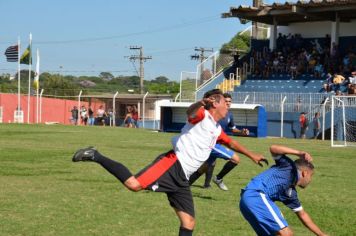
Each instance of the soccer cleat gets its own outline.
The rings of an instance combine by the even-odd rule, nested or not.
[[[77,150],[73,156],[72,160],[73,162],[86,161],[94,161],[94,155],[97,150],[93,147],[92,146],[82,149]]]
[[[204,185],[203,188],[206,189],[210,189],[211,187],[211,185]]]
[[[216,178],[218,177],[214,176],[213,179],[213,181],[221,190],[228,191],[228,190],[227,186],[223,183],[223,179],[220,179],[220,180]]]

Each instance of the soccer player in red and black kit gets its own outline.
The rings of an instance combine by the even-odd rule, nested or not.
[[[78,150],[74,155],[72,160],[75,162],[82,161],[92,161],[99,164],[118,179],[126,187],[130,190],[136,192],[144,189],[159,192],[165,192],[171,205],[174,209],[180,221],[179,236],[191,236],[195,225],[195,216],[193,200],[188,180],[191,174],[195,172],[208,158],[212,149],[217,142],[224,144],[236,151],[243,153],[248,151],[236,141],[227,136],[217,122],[227,114],[227,106],[221,91],[216,89],[207,92],[204,96],[204,99],[193,104],[187,110],[188,121],[182,130],[180,134],[172,139],[173,150],[161,155],[152,163],[134,176],[124,165],[108,158],[99,153],[95,148],[91,147]],[[262,155],[251,153],[250,157],[257,165],[262,161],[266,161]]]

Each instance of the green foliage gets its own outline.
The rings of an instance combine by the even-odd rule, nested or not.
[[[99,75],[99,76],[102,80],[106,80],[109,81],[113,79],[115,77],[109,72],[101,72]]]
[[[155,80],[149,81],[145,81],[144,85],[146,89],[147,90],[151,93],[158,94],[167,94],[165,93],[171,94],[175,94],[179,93],[179,83],[175,82],[169,82],[169,79],[163,76],[162,76],[155,78]]]
[[[240,32],[236,34],[228,43],[224,44],[223,45],[221,49],[222,52],[227,52],[235,49],[249,51],[250,45],[250,37],[248,33],[243,33],[245,34],[240,35]]]
[[[83,94],[89,94],[112,93],[118,91],[121,93],[126,93],[130,90],[133,90],[135,94],[140,92],[140,78],[137,76],[122,76],[114,77],[110,72],[103,72],[98,76],[80,76],[78,77],[71,75],[52,74],[45,72],[39,75],[40,87],[44,89],[46,95],[63,96],[77,96],[80,90],[83,90]],[[151,81],[144,81],[144,90],[156,94],[162,93],[163,94],[169,93],[170,94],[175,94],[179,92],[179,84],[176,82],[170,82],[168,78],[163,76],[160,76]],[[17,75],[15,75],[15,79],[11,81],[9,79],[10,75],[6,74],[2,74],[0,77],[0,92],[9,92],[13,93],[17,92]],[[27,92],[28,74],[28,70],[21,70],[21,92]],[[91,86],[87,85],[86,80],[95,83]],[[36,75],[32,72],[32,78]]]
[[[105,235],[131,235],[135,236],[150,235],[164,236],[177,235],[179,222],[174,212],[169,205],[165,194],[146,191],[136,193],[128,191],[120,182],[101,167],[93,163],[71,163],[71,157],[78,148],[94,145],[105,155],[125,164],[135,174],[155,159],[157,155],[171,149],[170,138],[176,134],[151,132],[150,130],[103,127],[58,126],[1,124],[0,145],[1,149],[0,162],[0,203],[1,207],[0,220],[1,235],[13,236],[18,235],[58,236]],[[329,235],[352,235],[355,230],[356,218],[352,217],[356,203],[356,181],[355,150],[351,148],[331,149],[329,141],[310,140],[238,138],[239,142],[255,152],[262,153],[272,161],[267,148],[272,144],[281,144],[308,151],[312,154],[316,168],[312,183],[305,189],[298,189],[299,196],[305,209],[319,226]],[[251,236],[256,235],[239,212],[238,204],[240,191],[252,177],[264,170],[251,162],[248,158],[241,156],[241,164],[225,177],[224,181],[230,189],[226,192],[219,190],[215,185],[210,189],[202,189],[203,178],[199,179],[192,188],[196,212],[196,228],[193,235],[202,236],[225,236],[236,235]],[[283,213],[296,235],[313,235],[300,222],[292,211],[280,205]],[[215,168],[218,172],[225,162],[219,159]]]
[[[52,94],[56,96],[74,96],[78,95],[78,93],[79,87],[70,80],[61,75],[57,74],[51,75],[47,73],[47,74],[40,76],[40,82],[42,82],[41,86],[39,86],[46,90],[46,94]]]

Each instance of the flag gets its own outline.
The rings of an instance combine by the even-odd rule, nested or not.
[[[11,46],[7,48],[5,52],[5,56],[7,57],[7,61],[10,62],[17,62],[18,60],[18,45],[13,45],[15,46]]]
[[[22,55],[20,59],[20,63],[23,64],[29,64],[27,65],[31,64],[32,66],[32,57],[31,52],[32,54],[31,50],[31,46],[29,45],[26,49]]]
[[[34,83],[34,88],[37,90],[39,87],[39,78],[40,70],[39,72],[40,66],[40,58],[38,48],[37,50],[37,57],[36,70],[33,85]]]

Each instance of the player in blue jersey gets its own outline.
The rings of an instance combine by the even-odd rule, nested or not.
[[[311,182],[314,168],[311,155],[309,153],[278,145],[271,145],[270,151],[276,163],[274,166],[253,178],[247,186],[241,191],[240,207],[240,211],[255,231],[259,236],[272,235],[294,235],[276,204],[273,202],[280,201],[295,212],[303,224],[316,235],[325,235],[313,221],[307,212],[303,208],[298,198],[296,186],[304,188]],[[300,159],[293,161],[285,154],[297,155]]]
[[[223,183],[223,177],[227,174],[239,164],[239,158],[235,152],[231,150],[220,144],[216,144],[211,153],[208,161],[203,164],[201,168],[190,177],[190,184],[193,184],[202,174],[206,173],[204,188],[210,188],[210,183],[213,178],[213,182],[221,189],[226,191],[228,190],[227,186]],[[221,126],[225,133],[230,134],[234,134],[246,136],[249,135],[249,130],[245,129],[239,130],[235,125],[233,117],[233,113],[229,110],[226,116],[218,122]],[[213,174],[217,158],[228,160],[221,170],[217,175],[213,177]],[[232,101],[232,96],[228,93],[223,93],[228,109],[230,109]],[[245,155],[249,156],[248,152],[245,154]]]

